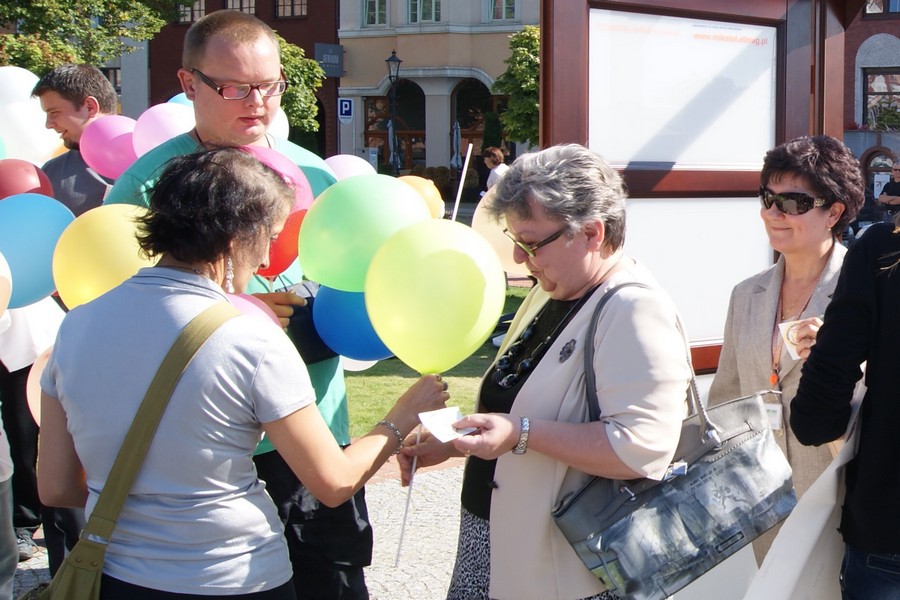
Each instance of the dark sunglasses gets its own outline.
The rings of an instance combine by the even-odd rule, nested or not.
[[[820,198],[814,198],[807,194],[799,192],[792,192],[776,194],[763,185],[759,190],[759,195],[762,206],[766,209],[770,208],[774,204],[780,212],[791,215],[799,215],[804,214],[813,208],[817,208],[825,206],[827,200]]]

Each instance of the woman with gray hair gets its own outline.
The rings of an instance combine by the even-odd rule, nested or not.
[[[448,599],[524,598],[566,600],[616,598],[590,573],[552,521],[550,512],[560,498],[594,475],[617,479],[662,478],[678,443],[691,373],[674,305],[644,266],[623,253],[626,196],[620,176],[592,151],[573,143],[518,157],[499,184],[489,210],[495,219],[505,218],[516,262],[525,264],[538,283],[522,304],[495,361],[482,379],[477,413],[455,423],[456,428],[474,427],[477,431],[445,445],[427,437],[418,444],[404,447],[400,467],[407,482],[414,455],[418,466],[433,465],[455,455],[467,455],[463,486],[459,547]],[[585,403],[584,345],[594,345],[593,367],[601,420],[589,423]],[[584,339],[595,307],[606,291],[625,282],[639,282],[649,287],[627,287],[612,295],[602,313],[594,339]]]

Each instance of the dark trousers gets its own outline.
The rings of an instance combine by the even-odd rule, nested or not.
[[[371,563],[373,539],[365,502],[364,488],[360,490],[354,497],[338,507],[331,508],[319,503],[302,484],[278,452],[274,451],[254,456],[258,474],[276,505],[285,529],[285,535],[294,572],[294,585],[298,600],[367,600],[369,596],[365,583],[363,568]]]
[[[9,441],[14,471],[12,476],[13,510],[13,524],[17,531],[27,530],[32,533],[41,526],[41,505],[37,491],[36,470],[38,427],[34,420],[28,407],[26,393],[26,383],[31,366],[11,372],[0,362],[0,412]]]
[[[869,554],[846,544],[840,575],[840,582],[843,600],[900,600],[900,554]]]
[[[85,524],[84,511],[80,509],[44,507],[39,500],[36,475],[37,447],[39,429],[31,414],[27,401],[26,385],[31,366],[10,373],[0,362],[0,412],[9,442],[14,471],[11,479],[13,503],[12,513],[13,525],[17,532],[31,536],[43,523],[51,575],[55,573],[64,558],[66,551],[73,548]]]
[[[234,595],[204,595],[184,594],[161,591],[143,587],[124,582],[104,574],[101,581],[100,600],[226,600],[230,599],[253,600],[296,600],[293,587],[290,581],[279,587],[268,591]],[[160,578],[164,578],[164,574],[160,574]]]
[[[0,598],[7,599],[12,597],[14,585],[14,578],[16,573],[18,561],[17,543],[11,517],[12,501],[11,484],[10,479],[0,481]]]

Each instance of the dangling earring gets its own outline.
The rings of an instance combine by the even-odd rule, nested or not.
[[[234,289],[233,284],[234,275],[233,262],[230,256],[226,257],[226,261],[225,265],[226,269],[225,278],[225,292],[232,294],[234,293]]]

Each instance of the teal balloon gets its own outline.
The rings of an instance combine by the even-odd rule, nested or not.
[[[360,175],[337,182],[327,189],[313,202],[302,224],[299,237],[299,259],[308,277],[324,286],[347,292],[363,292],[367,270],[374,254],[391,235],[409,225],[431,219],[429,208],[418,192],[410,186],[392,177],[384,175]]]
[[[7,154],[6,146],[5,143],[1,137],[0,140],[0,159],[5,159]]]
[[[283,154],[293,161],[303,172],[307,179],[313,192],[313,196],[317,197],[337,181],[337,177],[326,162],[316,154],[296,144],[283,144],[276,141],[275,150]]]
[[[8,308],[19,308],[36,302],[50,295],[55,289],[52,271],[52,260],[56,245],[63,231],[76,218],[66,206],[54,199],[41,194],[25,193],[10,196],[0,201],[0,252],[6,258],[14,285]]]
[[[187,98],[186,93],[182,92],[175,95],[170,98],[167,102],[172,103],[176,103],[185,105],[193,108],[193,102]]]

